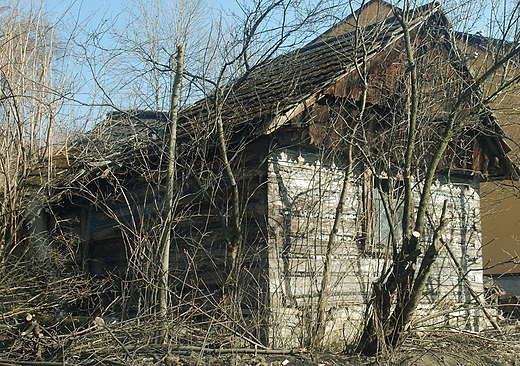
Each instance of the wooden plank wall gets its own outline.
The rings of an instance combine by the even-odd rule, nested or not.
[[[321,166],[319,157],[302,147],[296,147],[279,151],[271,155],[268,166],[269,236],[269,284],[271,313],[269,334],[272,346],[281,347],[295,346],[306,337],[310,322],[316,311],[316,302],[322,277],[323,265],[327,243],[341,189],[343,174],[337,167]],[[360,242],[363,236],[363,177],[355,174],[351,179],[348,196],[333,254],[327,334],[331,343],[355,336],[360,327],[371,284],[383,264],[381,251],[365,251],[365,242]],[[444,236],[458,262],[462,264],[477,292],[482,292],[481,246],[478,183],[471,180],[457,183],[438,180],[435,186],[430,211],[433,220],[438,219],[444,199],[448,200],[450,223]],[[468,292],[461,284],[457,268],[445,249],[435,268],[426,290],[422,314],[426,316],[449,305],[472,302]],[[431,238],[431,230],[426,231],[424,247]],[[441,299],[444,305],[435,303]]]
[[[54,209],[59,221],[59,231],[74,239],[78,244],[76,251],[76,260],[87,275],[102,278],[111,277],[123,290],[125,279],[139,289],[132,292],[138,298],[140,289],[145,288],[155,275],[153,267],[159,264],[157,244],[161,228],[160,215],[165,188],[149,177],[133,173],[117,177],[117,185],[111,185],[110,179],[100,179],[83,192],[64,197],[64,201]],[[170,259],[171,286],[181,297],[191,290],[194,294],[185,298],[198,298],[213,306],[218,302],[225,275],[224,266],[226,255],[226,236],[223,221],[229,220],[230,194],[226,187],[226,181],[216,162],[212,176],[205,171],[192,171],[184,177],[184,189],[175,217]],[[267,236],[266,232],[267,200],[265,141],[259,139],[247,147],[234,161],[244,209],[243,226],[246,245],[242,266],[244,270],[241,280],[244,291],[244,313],[265,317],[267,302],[265,287],[267,283]],[[199,183],[208,176],[211,181],[205,182],[213,203],[203,194]],[[137,298],[126,300],[135,305]],[[204,300],[204,296],[212,296],[212,301]],[[197,181],[192,174],[200,174]],[[218,155],[214,158],[218,163]]]

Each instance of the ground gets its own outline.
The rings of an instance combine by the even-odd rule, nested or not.
[[[313,354],[265,356],[241,355],[218,357],[208,355],[201,358],[194,355],[175,358],[175,362],[170,365],[209,365],[236,366],[277,366],[281,365],[292,366],[326,366],[349,365],[357,366],[368,365],[434,366],[438,365],[461,366],[482,366],[486,365],[499,366],[511,366],[520,365],[520,325],[508,329],[507,340],[496,339],[496,332],[479,334],[463,333],[452,330],[437,330],[431,333],[414,334],[410,336],[402,347],[388,355],[375,358],[370,358],[359,356],[350,356],[338,354]]]
[[[451,329],[432,329],[411,333],[401,347],[385,355],[372,358],[348,355],[342,352],[321,354],[304,352],[289,354],[274,354],[247,353],[242,350],[218,352],[201,352],[199,348],[192,346],[176,345],[162,346],[151,343],[150,331],[145,324],[138,324],[138,332],[135,323],[103,325],[92,324],[86,328],[62,335],[52,334],[44,329],[41,338],[23,336],[18,328],[5,324],[0,332],[0,366],[9,365],[56,366],[60,365],[173,366],[294,366],[379,365],[429,366],[443,365],[458,366],[497,365],[520,365],[520,322],[515,319],[501,322],[501,331],[486,331],[479,333],[464,332]]]

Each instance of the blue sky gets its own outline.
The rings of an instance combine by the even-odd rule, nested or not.
[[[42,3],[44,11],[54,21],[61,19],[60,23],[65,27],[64,33],[67,38],[69,33],[74,33],[76,42],[81,42],[100,31],[100,45],[111,49],[111,35],[105,36],[103,32],[109,29],[121,28],[127,25],[125,9],[133,1],[114,0],[20,0],[26,4],[32,4],[37,10]],[[107,100],[100,93],[99,89],[95,90],[97,83],[93,81],[95,77],[101,82],[115,104],[123,108],[129,108],[125,104],[127,95],[123,93],[128,90],[127,85],[121,84],[120,80],[124,79],[124,75],[115,74],[113,70],[105,71],[100,71],[99,66],[104,67],[108,64],[103,64],[106,60],[100,58],[101,62],[94,66],[95,70],[100,72],[97,76],[93,76],[84,62],[77,63],[70,72],[70,76],[76,90],[74,98],[85,106],[72,102],[69,105],[76,110],[78,120],[85,121],[84,125],[89,128],[92,122],[97,120],[110,108],[96,107],[90,108],[85,105],[106,104]],[[221,11],[225,13],[231,8],[237,9],[235,0],[223,0],[215,1],[207,0],[215,11]],[[93,52],[94,48],[88,48]]]
[[[46,10],[55,13],[63,13],[65,10],[71,16],[77,19],[83,20],[88,18],[93,26],[104,18],[108,20],[119,19],[124,18],[124,14],[123,9],[132,1],[118,0],[41,0]],[[231,9],[239,12],[236,0],[206,0],[214,10],[219,10],[225,13]],[[472,4],[469,6],[467,11],[476,13],[476,8],[480,8],[479,2],[490,4],[491,0],[470,0]],[[480,29],[486,29],[485,22],[484,19],[472,28],[475,32]],[[448,4],[452,3],[448,0]]]
[[[99,19],[103,16],[110,16],[114,17],[120,15],[123,9],[128,2],[123,0],[42,0],[44,6],[47,11],[56,12],[62,12],[67,11],[71,14],[82,18],[94,16],[93,20]],[[236,8],[236,4],[235,0],[207,0],[217,10],[224,10]]]

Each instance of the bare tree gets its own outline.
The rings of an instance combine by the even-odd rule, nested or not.
[[[445,156],[464,140],[466,131],[481,121],[484,130],[491,113],[487,105],[495,98],[518,84],[518,75],[508,75],[494,92],[484,96],[481,91],[485,84],[518,56],[520,50],[517,39],[508,44],[507,50],[480,76],[473,76],[463,64],[468,61],[457,48],[457,41],[453,32],[445,35],[448,47],[449,62],[455,71],[454,78],[455,82],[443,84],[444,91],[449,90],[445,97],[453,100],[448,105],[445,124],[427,148],[425,137],[426,117],[421,111],[432,101],[425,93],[434,91],[421,76],[427,72],[428,65],[416,44],[419,34],[411,31],[410,23],[419,10],[410,3],[405,2],[402,10],[393,10],[399,20],[404,36],[403,46],[408,66],[405,78],[405,99],[410,107],[405,108],[406,128],[406,139],[403,148],[402,168],[398,169],[403,185],[401,227],[393,227],[393,255],[391,261],[374,284],[373,297],[369,304],[368,318],[359,349],[366,353],[371,354],[396,345],[401,341],[415,313],[434,264],[443,246],[442,237],[447,224],[447,201],[444,202],[442,211],[433,220],[431,216],[432,187],[437,173],[443,167]],[[424,249],[420,245],[425,234],[431,236],[431,244]],[[423,166],[417,163],[418,150],[424,152],[421,158]],[[396,212],[394,211],[387,217],[390,225]]]
[[[239,18],[234,27],[223,29],[224,18],[194,44],[185,28],[176,29],[163,37],[159,36],[164,30],[161,22],[130,27],[116,38],[128,52],[136,52],[138,63],[128,60],[134,65],[148,65],[150,72],[142,79],[134,78],[134,73],[127,73],[129,92],[133,93],[135,84],[141,93],[136,103],[124,106],[118,102],[109,84],[101,85],[104,101],[121,111],[130,108],[154,107],[161,110],[165,102],[164,85],[161,81],[164,75],[173,71],[168,62],[170,47],[163,42],[177,37],[186,41],[187,60],[184,75],[186,98],[190,99],[197,95],[205,97],[203,101],[181,112],[178,130],[183,140],[178,146],[177,174],[174,210],[170,212],[175,219],[172,240],[181,251],[175,253],[172,263],[192,261],[194,267],[205,261],[213,261],[212,266],[219,267],[218,256],[211,255],[212,246],[217,247],[221,239],[225,242],[227,254],[223,264],[225,275],[217,280],[223,297],[221,302],[213,305],[229,320],[225,327],[236,327],[241,332],[248,333],[242,322],[241,307],[244,301],[244,278],[254,281],[254,276],[246,265],[251,249],[244,250],[251,220],[247,204],[250,194],[245,187],[247,183],[241,175],[241,153],[250,141],[246,136],[237,141],[233,125],[222,112],[233,101],[235,91],[240,88],[250,73],[286,48],[302,43],[310,34],[315,35],[317,25],[330,18],[337,6],[331,1],[323,1],[318,4],[299,1],[258,1],[251,4],[241,4],[242,15],[234,14]],[[133,217],[128,214],[132,210],[131,194],[120,180],[114,179],[114,188],[128,197],[124,215],[102,204],[102,209],[113,218],[124,231],[133,274],[127,278],[127,283],[140,283],[146,287],[154,286],[156,276],[147,271],[155,266],[150,246],[158,239],[152,230],[146,230],[143,225],[146,209],[138,209]],[[160,195],[164,184],[164,174],[153,173],[165,162],[172,161],[167,157],[165,145],[160,145],[161,155],[158,165],[143,162],[142,168],[133,167],[149,177],[156,177],[158,181],[148,180],[149,192]],[[198,282],[198,289],[190,283],[202,280],[191,278],[188,273],[180,275],[174,266],[168,270],[158,270],[165,276],[170,273],[172,286],[196,292],[207,287],[209,291],[214,291],[213,284]],[[184,222],[195,221],[210,226],[216,215],[222,226],[223,237],[210,238],[210,230],[184,235]],[[182,193],[193,189],[198,185],[198,195],[209,201],[210,210],[203,219],[198,218],[202,213],[195,198],[194,203],[178,205],[179,200],[188,199],[190,194]],[[206,114],[201,122],[189,120],[189,115],[196,115],[197,108],[203,108]],[[130,118],[137,117],[131,128],[148,124],[137,114],[127,113]],[[141,10],[150,8],[141,5],[140,21],[159,19]],[[156,202],[158,211],[163,209],[160,198],[156,196],[138,205]],[[162,221],[153,223],[152,227],[163,226],[167,230],[170,225]],[[102,148],[100,160],[112,149]],[[182,242],[189,242],[186,253],[182,252]],[[95,130],[92,134],[97,144],[105,138],[94,136]],[[248,106],[241,106],[234,111],[235,115]],[[162,136],[164,131],[155,131],[156,126],[150,130]],[[129,54],[115,54],[124,60]],[[207,41],[199,50],[200,39]],[[153,304],[154,294],[146,300]],[[166,279],[162,279],[161,286],[165,288]],[[190,15],[189,22],[193,23],[194,15]],[[166,130],[165,137],[174,130]],[[190,205],[198,211],[190,212]],[[198,297],[207,300],[207,294]],[[168,179],[167,188],[173,185]],[[151,187],[159,182],[159,188]],[[130,254],[139,252],[147,255]],[[207,244],[212,239],[214,244]]]
[[[75,275],[65,263],[70,262],[73,243],[65,241],[53,241],[49,239],[52,229],[45,225],[51,213],[46,200],[52,192],[51,182],[56,174],[56,147],[61,145],[68,137],[69,127],[64,119],[73,118],[72,114],[65,115],[66,98],[73,91],[68,74],[75,67],[63,50],[68,39],[62,37],[62,19],[45,12],[42,6],[20,1],[5,6],[0,10],[2,43],[0,54],[1,63],[0,74],[0,189],[2,196],[0,207],[0,268],[3,278],[0,291],[4,296],[29,281],[27,293],[16,295],[14,303],[0,301],[14,313],[23,308],[30,310],[43,304],[42,312],[56,303],[68,304],[71,300],[68,285],[72,289],[81,282],[67,281]],[[46,294],[42,289],[51,284],[56,287],[54,294]],[[31,297],[42,299],[33,303],[22,303]]]
[[[179,104],[180,99],[184,64],[184,48],[183,44],[179,42],[177,49],[175,78],[172,87],[171,104],[168,116],[169,128],[168,169],[167,170],[167,185],[165,201],[164,225],[160,243],[161,245],[161,272],[159,276],[159,313],[164,323],[165,334],[162,338],[164,343],[167,338],[167,315],[168,305],[169,269],[170,256],[172,223],[174,211],[175,172],[177,128]]]

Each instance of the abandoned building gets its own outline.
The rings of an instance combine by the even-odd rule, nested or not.
[[[243,289],[242,312],[255,326],[251,333],[273,348],[298,345],[306,337],[319,293],[328,241],[337,214],[340,224],[331,251],[327,328],[327,343],[357,336],[373,280],[383,270],[390,255],[390,235],[399,235],[402,194],[402,170],[409,104],[408,66],[401,24],[393,16],[346,33],[330,33],[304,47],[263,63],[224,89],[219,100],[215,95],[180,110],[175,212],[170,259],[172,302],[197,302],[201,307],[218,303],[224,278],[232,205],[230,182],[225,172],[221,148],[217,141],[215,120],[223,119],[229,159],[240,189],[240,222],[244,243],[239,284]],[[73,241],[76,265],[87,275],[120,279],[120,311],[129,313],[142,311],[140,305],[154,298],[147,281],[155,278],[164,193],[165,138],[168,134],[167,113],[135,111],[113,113],[53,159],[57,167],[51,204],[34,217],[35,230],[57,240]],[[468,107],[485,108],[454,136],[441,161],[431,193],[428,230],[421,237],[426,248],[445,200],[450,222],[442,237],[449,249],[443,250],[427,285],[418,322],[439,319],[460,327],[479,329],[482,318],[478,310],[470,310],[476,300],[466,285],[470,282],[473,293],[482,294],[482,264],[479,184],[482,179],[507,179],[518,173],[506,154],[509,150],[494,113],[479,104],[477,92]],[[422,177],[457,97],[473,77],[454,41],[448,20],[437,4],[418,8],[408,27],[415,38],[421,97],[413,171],[418,195]],[[348,180],[344,207],[338,214],[337,209],[344,179]]]

